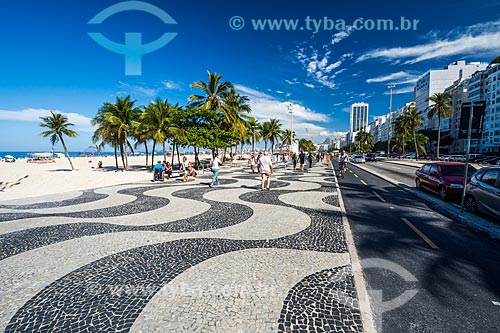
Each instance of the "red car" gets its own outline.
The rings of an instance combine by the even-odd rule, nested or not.
[[[416,189],[425,189],[440,195],[442,200],[446,200],[450,198],[457,198],[461,196],[463,191],[465,167],[465,163],[461,162],[437,162],[433,163],[427,163],[418,169],[416,171]],[[477,170],[469,164],[468,175],[468,182],[470,178]]]

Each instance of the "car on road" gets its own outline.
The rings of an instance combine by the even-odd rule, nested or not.
[[[364,155],[354,155],[352,159],[351,160],[352,163],[366,163],[366,161],[364,157],[362,156]]]
[[[377,157],[375,153],[367,153],[365,156],[366,163],[367,162],[371,162],[369,161],[375,162],[377,161]]]
[[[461,196],[463,189],[465,170],[465,163],[461,162],[437,162],[433,163],[427,163],[423,165],[415,172],[416,176],[415,180],[416,188],[420,190],[423,189],[433,192],[439,195],[442,200],[447,200],[451,198],[457,198]],[[468,174],[468,178],[478,170],[469,164]]]
[[[473,213],[480,212],[491,216],[500,220],[500,166],[495,166],[491,167],[486,167],[482,168],[473,175],[466,188],[465,204],[465,208]]]

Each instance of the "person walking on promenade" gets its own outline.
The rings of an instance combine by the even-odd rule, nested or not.
[[[288,152],[287,154],[286,151],[283,155],[283,159],[284,167],[285,170],[288,168],[289,160]]]
[[[253,173],[257,172],[255,170],[256,163],[254,154],[253,156],[252,154],[249,160],[249,165],[251,169],[252,173]]]
[[[186,156],[184,156],[183,159],[181,166],[181,167],[183,171],[183,180],[184,182],[188,181],[189,177],[189,164]]]
[[[212,159],[210,163],[211,169],[213,173],[213,176],[212,181],[210,187],[213,188],[214,186],[218,186],[220,185],[218,177],[219,170],[222,163],[218,157],[218,153],[214,153],[214,157]]]
[[[301,171],[304,171],[305,157],[306,159],[305,153],[302,151],[301,151],[298,157],[299,159],[300,167]]]
[[[297,162],[297,157],[296,153],[294,153],[292,154],[292,158],[293,170],[297,169],[296,168]]]
[[[313,154],[312,153],[308,153],[308,154],[307,158],[309,167],[307,168],[311,169],[312,167],[313,158]]]
[[[261,174],[261,190],[263,191],[267,188],[267,190],[271,190],[270,189],[271,174],[274,172],[272,162],[268,155],[268,151],[265,151],[263,156],[259,159],[258,165],[259,169],[259,173]],[[266,180],[267,182],[267,186],[266,188],[265,186]]]

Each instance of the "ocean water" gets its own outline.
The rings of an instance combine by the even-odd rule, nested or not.
[[[30,152],[22,151],[0,151],[0,158],[2,158],[7,155],[11,155],[17,159],[30,157],[29,155],[33,153],[50,153],[50,151],[34,151]],[[87,152],[88,153],[78,152],[69,152],[70,157],[77,157],[81,155],[81,154],[85,154],[85,156],[91,156],[91,154]],[[102,152],[99,154],[96,153],[94,156],[102,156],[106,155],[110,156],[113,155],[113,152]],[[64,155],[64,152],[55,151],[54,154],[59,153],[63,153]]]

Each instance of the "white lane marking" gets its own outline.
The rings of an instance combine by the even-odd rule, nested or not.
[[[439,249],[439,247],[434,243],[424,234],[415,226],[409,221],[405,218],[401,218],[414,232],[428,244],[431,248],[435,249]]]
[[[366,186],[368,185],[364,180],[360,180],[361,183]]]
[[[353,173],[353,175],[357,178],[359,178],[358,175],[357,175]]]
[[[376,192],[374,190],[372,193],[382,202],[386,202],[387,201]]]
[[[402,168],[398,167],[391,167],[391,168],[399,170],[403,169]]]
[[[492,301],[493,304],[497,306],[500,306],[500,302],[494,301]]]

